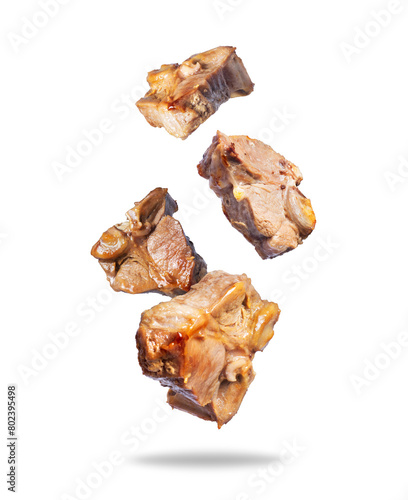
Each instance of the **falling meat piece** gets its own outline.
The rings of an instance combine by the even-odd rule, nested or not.
[[[296,248],[314,229],[316,221],[310,200],[305,197],[297,187],[303,179],[299,169],[263,142],[244,136],[230,136],[217,132],[211,145],[205,153],[198,167],[199,174],[210,181],[210,186],[221,200],[224,213],[233,226],[245,236],[254,246],[263,259],[272,258]]]
[[[240,58],[236,55],[234,47],[223,46],[192,56],[181,64],[162,65],[160,69],[149,72],[147,80],[151,88],[145,96],[136,103],[139,110],[145,117],[149,124],[155,127],[163,127],[173,136],[185,139],[216,111],[220,105],[232,97],[243,96],[250,94],[254,86]]]
[[[163,386],[169,387],[168,401],[171,406],[207,420],[216,421],[219,427],[228,422],[237,412],[244,396],[255,375],[252,365],[254,353],[265,348],[273,335],[273,328],[280,314],[277,304],[262,300],[246,275],[231,275],[222,271],[215,271],[208,274],[185,295],[176,297],[167,302],[159,304],[143,313],[136,337],[140,364],[145,375],[159,380]]]
[[[140,202],[127,212],[128,221],[114,226],[107,230],[93,247],[91,253],[95,258],[99,259],[100,265],[105,271],[111,286],[115,291],[121,291],[134,294],[156,291],[171,297],[186,292],[206,274],[206,265],[202,257],[195,252],[194,245],[185,235],[180,223],[171,216],[178,209],[177,204],[173,198],[167,193],[167,189],[157,188],[151,192]]]

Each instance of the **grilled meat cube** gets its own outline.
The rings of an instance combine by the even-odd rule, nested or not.
[[[99,260],[101,266],[105,271],[111,286],[115,291],[121,291],[133,294],[156,291],[171,297],[186,292],[206,274],[206,265],[202,257],[195,252],[194,245],[185,235],[180,223],[171,216],[178,209],[177,204],[173,198],[167,193],[167,189],[156,188],[126,213],[128,221],[114,226],[104,232],[99,241],[93,246],[91,254]]]
[[[219,427],[228,422],[237,412],[244,396],[255,375],[251,362],[256,352],[264,349],[274,334],[273,329],[280,312],[277,304],[262,300],[246,275],[232,275],[222,271],[215,271],[208,274],[185,295],[176,297],[167,302],[161,303],[143,313],[136,337],[140,364],[145,375],[159,380],[163,386],[169,387],[168,402],[171,406],[207,420],[216,421]]]
[[[151,88],[145,96],[136,103],[139,110],[145,117],[149,124],[155,127],[163,127],[173,136],[185,139],[207,119],[216,112],[220,105],[225,102],[231,97],[243,96],[251,93],[254,86],[250,79],[241,59],[236,55],[234,47],[219,47],[203,53],[194,55],[181,64],[162,65],[160,69],[149,72],[147,80]]]
[[[299,191],[298,187],[303,178],[299,169],[263,142],[244,136],[228,136],[218,131],[211,145],[205,153],[198,167],[199,174],[209,180],[211,189],[221,198],[224,213],[233,226],[245,236],[255,247],[260,256],[264,259],[275,257],[297,247],[314,229],[316,220],[310,201]]]

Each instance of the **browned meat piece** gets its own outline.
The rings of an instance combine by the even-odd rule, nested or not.
[[[151,88],[145,96],[136,103],[139,110],[145,117],[149,124],[155,127],[163,127],[173,136],[185,139],[207,119],[216,112],[220,105],[232,97],[243,96],[250,94],[254,86],[240,58],[236,55],[234,47],[225,46],[216,48],[200,54],[193,55],[181,64],[162,65],[160,69],[149,72],[147,80]]]
[[[167,189],[157,188],[126,213],[128,221],[114,226],[107,230],[93,247],[91,253],[95,258],[99,259],[100,265],[105,271],[112,288],[116,291],[122,291],[134,294],[152,291],[156,291],[166,295],[173,296],[186,292],[206,274],[206,265],[202,257],[195,252],[194,245],[185,235],[180,223],[171,216],[178,209],[177,204],[167,192]]]
[[[228,422],[237,412],[244,396],[255,375],[252,365],[254,353],[264,349],[274,334],[273,328],[281,312],[275,303],[262,300],[246,275],[231,275],[219,270],[208,274],[186,294],[160,304],[143,313],[136,337],[140,364],[145,375],[158,379],[163,386],[169,387],[168,401],[171,406],[207,420],[217,421],[219,427]]]
[[[298,168],[263,142],[244,136],[228,136],[218,131],[211,145],[205,153],[198,167],[200,175],[210,180],[210,186],[221,200],[224,213],[233,226],[245,236],[254,246],[263,259],[272,258],[297,247],[314,229],[316,220],[310,201],[297,188],[303,178]]]

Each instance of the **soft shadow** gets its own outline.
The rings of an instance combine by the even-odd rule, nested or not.
[[[167,453],[143,455],[135,456],[129,459],[130,462],[139,465],[178,467],[180,466],[193,468],[198,467],[232,467],[254,465],[264,465],[280,459],[277,455],[260,453],[236,452],[176,452],[172,453]]]

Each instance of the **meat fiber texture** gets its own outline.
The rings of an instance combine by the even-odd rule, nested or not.
[[[299,168],[262,142],[245,136],[229,136],[218,131],[211,145],[205,153],[198,167],[199,174],[209,180],[211,189],[222,199],[223,211],[233,227],[242,233],[248,241],[252,243],[260,256],[264,259],[275,257],[295,248],[313,231],[316,221],[310,200],[303,195],[298,188],[303,178]]]
[[[179,138],[185,139],[216,111],[221,104],[233,97],[249,95],[252,91],[254,86],[240,58],[236,55],[234,47],[223,46],[190,57],[180,65],[176,64],[162,65],[160,69],[149,72],[147,80],[151,89],[136,103],[139,110],[145,117],[149,124],[155,127],[163,127],[172,135]]]
[[[237,412],[244,396],[255,375],[252,365],[254,354],[264,349],[274,334],[273,328],[280,314],[277,304],[261,299],[246,275],[232,275],[222,271],[215,271],[208,274],[185,295],[176,297],[167,302],[161,303],[143,313],[136,337],[140,364],[145,375],[157,379],[164,386],[169,387],[168,402],[171,406],[206,420],[216,421],[219,428],[228,422]]]
[[[127,212],[128,221],[114,226],[104,232],[99,240],[93,247],[91,253],[100,263],[112,288],[116,291],[121,291],[133,294],[155,291],[172,297],[187,291],[206,274],[206,264],[202,257],[196,253],[194,245],[184,233],[181,224],[171,216],[179,209],[174,199],[168,194],[167,189],[157,188],[151,192],[140,202]]]

